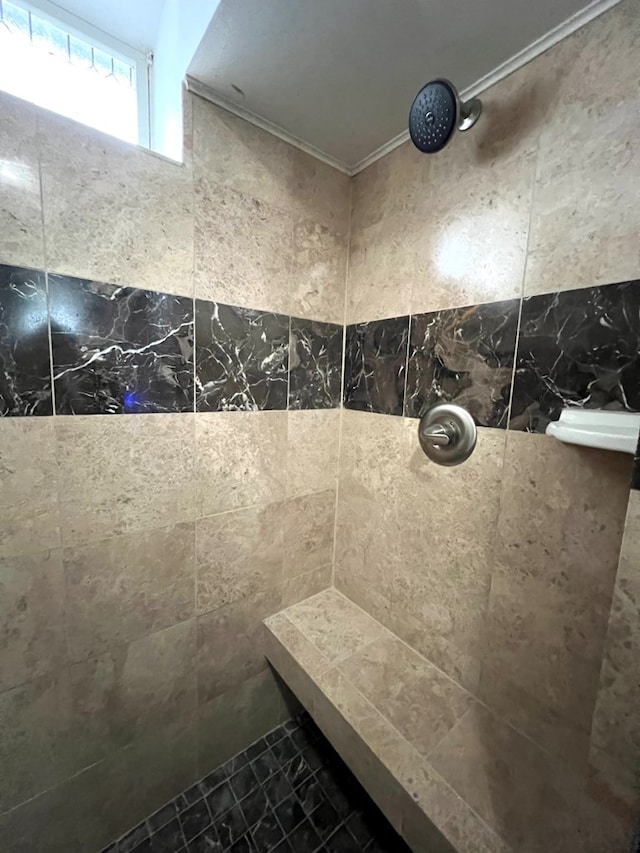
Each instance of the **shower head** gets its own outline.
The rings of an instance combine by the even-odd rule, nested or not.
[[[437,79],[428,83],[418,92],[411,106],[409,117],[409,129],[411,138],[415,146],[424,153],[434,153],[441,150],[447,145],[456,129],[463,131],[467,130],[475,124],[481,112],[481,102],[476,98],[465,103],[461,101],[454,85],[446,79]]]

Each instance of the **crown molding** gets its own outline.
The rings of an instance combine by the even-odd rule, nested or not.
[[[187,87],[189,91],[268,132],[321,161],[350,176],[354,176],[410,139],[409,132],[405,130],[352,166],[336,159],[291,134],[281,127],[232,102],[201,82],[187,75]],[[571,16],[466,88],[460,94],[463,101],[477,96],[499,82],[590,22],[622,1],[620,0],[594,0],[583,9]]]

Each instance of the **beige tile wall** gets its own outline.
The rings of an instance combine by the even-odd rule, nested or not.
[[[548,794],[548,819],[556,827],[557,849],[614,850],[629,829],[640,776],[638,630],[639,503],[635,491],[629,504],[631,457],[562,445],[545,436],[481,428],[475,453],[461,468],[446,469],[430,463],[417,446],[417,421],[344,410],[341,432],[334,585],[468,690],[481,704],[439,744],[434,766],[450,780],[455,790],[514,850],[535,849],[537,820],[524,802],[508,810],[512,755],[518,755],[519,772],[530,775],[531,802],[543,802],[544,760],[558,775],[557,792]],[[640,26],[637,3],[626,0],[483,94],[484,110],[477,126],[434,157],[423,156],[408,142],[355,177],[345,321],[356,322],[631,279],[639,277],[640,118],[637,79]],[[604,805],[603,835],[574,848],[562,824],[567,810],[596,808]],[[378,701],[391,674],[373,678]],[[371,668],[376,661],[358,661],[358,666]]]
[[[289,706],[254,639],[262,618],[331,584],[340,411],[306,411],[4,419],[0,423],[0,774],[0,848],[4,851],[96,851],[201,776],[290,715]],[[22,189],[0,176],[0,261],[317,319],[343,322],[350,179],[197,98],[187,100],[187,162],[180,166],[0,94],[0,157],[13,163]]]

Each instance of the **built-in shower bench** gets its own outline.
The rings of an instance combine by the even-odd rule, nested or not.
[[[399,833],[414,850],[423,853],[502,853],[508,849],[434,768],[451,760],[437,751],[449,733],[474,704],[473,697],[338,591],[329,589],[264,620],[266,656]]]

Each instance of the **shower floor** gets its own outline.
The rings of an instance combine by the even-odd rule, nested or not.
[[[410,849],[396,833],[305,712],[271,732],[178,796],[102,852],[105,853],[228,853],[361,853],[410,853]]]

